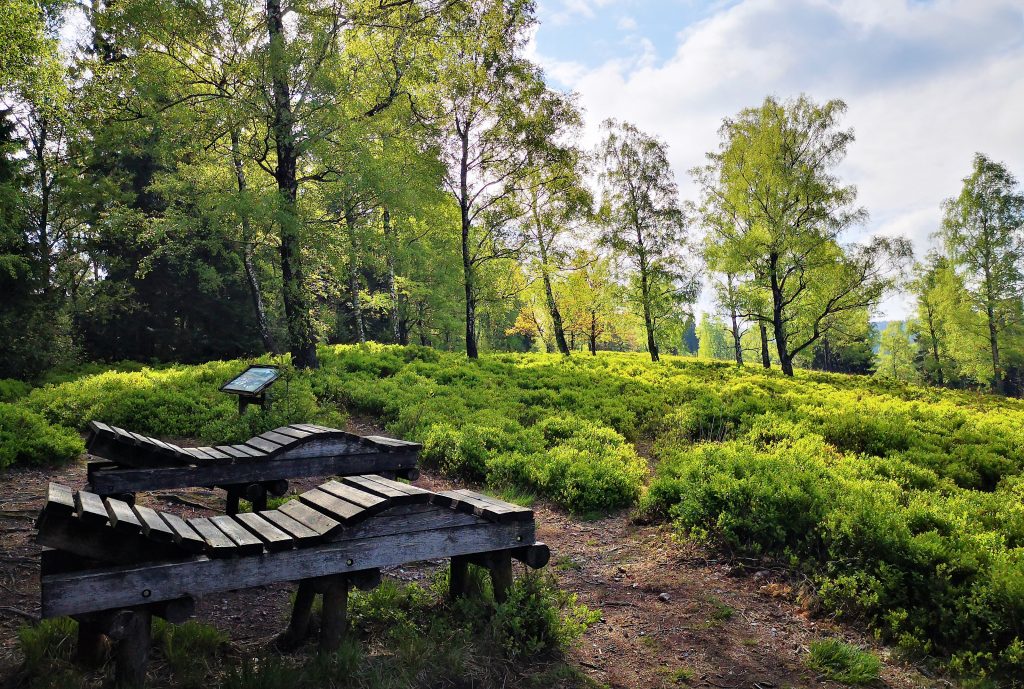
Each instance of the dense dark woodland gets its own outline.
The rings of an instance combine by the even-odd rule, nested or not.
[[[546,351],[647,350],[756,361],[791,373],[794,365],[1020,394],[1022,372],[1022,194],[1009,170],[981,154],[968,169],[961,195],[948,201],[936,251],[913,265],[906,240],[875,238],[856,246],[843,240],[868,217],[851,187],[833,174],[854,136],[842,126],[844,103],[769,99],[723,120],[720,147],[692,170],[701,198],[680,201],[664,143],[627,123],[607,121],[597,150],[578,149],[581,119],[572,97],[553,91],[521,51],[534,18],[532,2],[428,0],[267,3],[94,2],[84,9],[61,0],[5,2],[0,53],[0,218],[3,292],[0,376],[26,378],[80,360],[198,361],[270,351],[289,351],[299,367],[316,366],[315,343],[375,340],[465,350]],[[917,303],[914,317],[877,335],[868,323],[883,294],[907,289]],[[702,283],[715,290],[719,312],[694,323],[692,306]],[[77,44],[56,41],[64,22],[85,12]]]
[[[844,102],[768,98],[722,120],[719,146],[691,171],[698,198],[680,199],[664,142],[626,122],[606,121],[594,150],[579,148],[583,120],[572,96],[549,89],[539,68],[522,55],[535,12],[530,0],[117,1],[3,0],[0,22],[0,468],[73,461],[84,452],[80,434],[94,417],[157,437],[225,442],[298,421],[340,425],[354,413],[424,445],[423,462],[435,475],[545,500],[568,515],[608,512],[665,525],[736,561],[765,565],[810,593],[816,609],[870,630],[929,668],[997,686],[1019,686],[1024,672],[1024,427],[1024,385],[1024,194],[1010,171],[984,154],[964,163],[963,190],[945,203],[933,253],[915,258],[904,238],[849,240],[868,220],[854,188],[835,173],[854,137],[843,125]],[[546,650],[564,649],[596,617],[540,580],[528,580],[516,605],[467,626],[431,615],[452,612],[417,587],[363,601],[386,629],[401,606],[404,651],[350,659],[359,672],[381,669],[381,658],[428,658],[435,687],[460,677],[439,646],[419,646],[435,622],[456,640],[499,639],[475,665],[487,671],[536,652],[531,638],[508,641],[523,609],[547,626]],[[286,365],[272,408],[243,415],[216,387],[254,357]],[[66,652],[66,623],[30,628],[23,640],[28,661]],[[862,666],[861,681],[877,679],[879,661],[844,645],[812,647],[808,661]],[[879,329],[871,324],[882,298],[896,290],[909,295],[914,317]],[[223,686],[253,686],[283,667],[265,659],[220,675]],[[324,686],[314,663],[281,686]],[[713,290],[718,313],[693,317],[701,287]],[[75,46],[57,39],[71,16],[84,28]]]

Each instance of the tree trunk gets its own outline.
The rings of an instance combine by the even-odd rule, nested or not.
[[[597,318],[595,310],[591,310],[590,314],[591,318],[590,327],[588,338],[589,342],[589,348],[592,356],[596,356],[597,350],[596,344],[597,338]]]
[[[659,352],[655,338],[654,326],[650,306],[650,294],[649,277],[645,259],[641,257],[640,265],[641,281],[641,293],[644,319],[648,348],[652,362],[656,362],[660,360]]]
[[[548,309],[552,319],[554,335],[557,347],[560,353],[567,357],[570,356],[570,350],[565,335],[561,315],[554,297],[552,285],[546,267],[542,266],[543,279]]]
[[[1000,354],[998,342],[998,332],[995,318],[994,309],[990,300],[986,308],[988,320],[989,334],[992,361],[993,365],[993,375],[992,388],[993,392],[998,392],[1002,391],[1002,376],[1000,360]]]
[[[761,356],[762,364],[765,369],[771,369],[771,364],[768,340],[767,326],[763,320],[759,320],[759,324],[761,344]]]
[[[393,341],[400,344],[408,344],[403,340],[399,309],[399,297],[396,280],[395,240],[389,209],[384,206],[382,214],[382,221],[386,255],[387,286],[390,298],[389,317]]]
[[[738,318],[735,309],[732,309],[731,314],[731,330],[734,342],[734,353],[737,366],[743,366],[743,359],[741,337],[738,322]]]
[[[936,366],[937,383],[940,387],[944,385],[944,374],[941,363],[938,347],[938,338],[934,326],[933,315],[929,306],[928,313],[928,320],[929,334],[931,342],[932,355]]]
[[[38,137],[36,141],[35,154],[40,186],[40,207],[37,221],[38,247],[40,262],[40,270],[43,280],[42,286],[44,295],[49,294],[51,287],[52,270],[51,261],[51,248],[48,230],[49,225],[50,196],[52,187],[46,159],[46,145],[48,134],[46,117],[38,116]]]
[[[361,307],[359,274],[360,270],[359,249],[356,227],[356,215],[352,203],[345,202],[344,215],[349,241],[349,288],[354,320],[354,327],[356,336],[360,344],[366,344],[366,339],[363,313]]]
[[[469,158],[469,125],[467,124],[461,131],[460,197],[461,225],[461,243],[463,264],[466,320],[465,326],[466,338],[466,351],[468,358],[477,359],[479,355],[477,348],[475,315],[475,297],[473,266],[470,245],[470,239],[471,221],[470,216],[468,182]]]
[[[784,295],[778,278],[777,267],[778,257],[773,255],[770,259],[770,277],[773,302],[773,327],[777,351],[783,373],[788,376],[794,375],[791,357],[789,353],[784,321],[783,306]]]
[[[280,207],[278,213],[284,309],[287,322],[292,363],[299,369],[317,368],[316,336],[306,299],[304,274],[301,265],[301,243],[299,221],[296,205],[298,188],[297,175],[298,152],[294,141],[294,122],[288,77],[288,66],[285,54],[285,31],[280,0],[266,0],[267,29],[270,43],[269,63],[274,105],[270,130],[275,141],[276,153],[275,178],[278,186]]]
[[[242,233],[242,254],[244,270],[249,288],[259,332],[263,343],[266,350],[277,355],[278,349],[270,330],[264,302],[254,265],[253,252],[253,236],[248,216],[244,211],[241,215]],[[237,128],[231,128],[231,146],[232,158],[239,195],[244,198],[247,190],[247,181],[241,156],[239,142],[239,134]]]

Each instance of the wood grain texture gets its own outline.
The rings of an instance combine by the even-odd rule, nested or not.
[[[533,525],[528,523],[486,524],[367,538],[242,558],[211,558],[200,556],[187,561],[43,576],[42,581],[42,609],[44,618],[128,606],[189,596],[196,597],[220,591],[260,586],[287,580],[305,579],[378,567],[385,567],[423,560],[514,548],[533,541]]]

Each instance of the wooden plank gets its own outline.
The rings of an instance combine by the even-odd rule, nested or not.
[[[116,435],[111,427],[100,421],[94,420],[89,422],[88,426],[91,432],[98,436],[102,436],[111,439],[117,436]]]
[[[291,428],[296,428],[307,432],[312,434],[316,434],[324,432],[324,429],[321,427],[308,424],[290,424]]]
[[[214,459],[214,457],[206,452],[205,448],[195,447],[188,447],[181,450],[205,464]]]
[[[78,516],[85,524],[100,526],[106,525],[108,518],[107,510],[101,498],[97,494],[81,491],[75,492],[75,505]]]
[[[320,489],[313,489],[300,495],[299,500],[308,505],[343,523],[348,523],[365,517],[364,508],[337,497]]]
[[[208,518],[198,517],[187,520],[188,525],[194,529],[203,539],[206,544],[206,552],[214,557],[227,557],[235,554],[237,547],[235,543],[211,522]]]
[[[288,446],[297,441],[297,439],[288,435],[278,433],[274,431],[268,431],[260,434],[258,437],[282,446]]]
[[[135,441],[129,432],[119,427],[112,426],[110,427],[115,436],[115,440],[125,444],[134,445]]]
[[[501,524],[481,523],[463,527],[408,533],[326,544],[251,557],[224,559],[196,558],[188,561],[127,568],[106,569],[46,576],[41,581],[42,616],[47,618],[105,609],[112,609],[186,597],[196,597],[223,591],[398,565],[410,562],[516,548],[533,542],[533,529],[530,523]]]
[[[261,450],[267,453],[274,453],[282,447],[279,444],[269,441],[257,436],[246,441],[245,445]]]
[[[261,450],[242,444],[236,444],[231,446],[234,449],[249,457],[256,458],[261,458],[266,457],[266,453]]]
[[[275,551],[289,549],[296,545],[296,539],[283,531],[256,513],[240,513],[234,518],[262,542],[266,547],[268,551]]]
[[[201,536],[182,518],[172,513],[160,512],[159,514],[173,534],[174,542],[187,551],[191,553],[202,553],[205,549],[205,542]]]
[[[245,453],[231,446],[222,445],[215,448],[222,453],[236,459],[243,458],[248,458],[252,456]]]
[[[475,500],[486,505],[490,505],[494,509],[511,515],[515,519],[525,520],[533,518],[533,510],[530,508],[503,501],[497,498],[465,489],[457,489],[454,492]]]
[[[374,436],[364,436],[365,439],[373,443],[386,446],[390,448],[414,449],[420,449],[422,444],[409,441],[381,436],[372,435]]]
[[[173,446],[158,439],[153,437],[147,438],[156,446],[159,452],[175,456],[179,454],[179,450],[178,446]]]
[[[44,508],[47,514],[63,517],[71,516],[76,511],[76,507],[73,490],[70,488],[61,484],[50,482],[48,486],[47,501]]]
[[[219,462],[227,461],[231,461],[231,456],[213,447],[203,446],[205,447],[200,448],[203,452]]]
[[[132,509],[141,525],[142,531],[147,537],[160,542],[171,543],[175,541],[175,534],[155,510],[145,506],[139,505],[133,505]]]
[[[259,511],[260,516],[295,539],[296,545],[300,547],[321,539],[321,535],[290,517],[279,510]]]
[[[345,485],[336,481],[332,480],[319,485],[319,489],[363,508],[367,515],[376,514],[390,506],[388,499],[351,486]]]
[[[141,533],[143,529],[140,522],[131,508],[127,503],[117,499],[107,497],[104,501],[109,520],[112,527],[121,532],[130,533]]]
[[[395,505],[410,504],[417,501],[407,493],[396,489],[373,480],[364,474],[358,476],[347,476],[340,479],[342,483],[389,500]],[[424,499],[418,502],[425,502]]]
[[[259,554],[263,552],[263,542],[237,522],[233,517],[225,515],[210,517],[210,522],[222,531],[237,547],[237,554],[244,556]]]
[[[290,426],[285,426],[274,429],[275,432],[284,435],[290,436],[297,439],[301,439],[309,436],[312,433]]]
[[[249,459],[238,458],[234,463],[210,463],[199,468],[191,466],[125,467],[116,470],[99,472],[90,475],[90,484],[94,490],[107,494],[176,488],[200,485],[223,485],[271,481],[308,476],[325,476],[371,474],[384,471],[399,471],[414,468],[418,459],[415,453],[385,453],[377,452],[349,455],[287,459],[282,456],[269,456],[247,447]]]
[[[135,440],[136,444],[140,449],[148,451],[154,451],[155,449],[154,445],[148,437],[134,432],[128,432]]]
[[[340,529],[341,523],[323,513],[304,504],[298,500],[292,500],[283,504],[278,510],[315,532],[321,537],[326,536]]]
[[[175,544],[161,543],[148,539],[140,533],[134,534],[119,532],[109,527],[97,527],[85,524],[78,519],[50,518],[44,515],[40,522],[36,536],[37,543],[94,561],[134,566],[144,562],[164,562],[188,557],[188,553]]]

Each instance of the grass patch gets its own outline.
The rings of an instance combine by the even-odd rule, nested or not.
[[[882,662],[872,653],[861,650],[850,644],[834,639],[829,639],[811,642],[807,662],[808,667],[818,672],[825,678],[846,684],[857,685],[871,684],[879,679]]]

